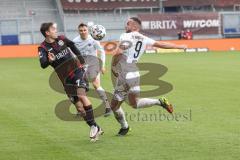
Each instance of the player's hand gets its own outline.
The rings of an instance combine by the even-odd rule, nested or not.
[[[48,53],[48,59],[51,64],[53,61],[55,61],[56,57],[53,53],[49,52]]]
[[[106,73],[106,68],[104,67],[101,68],[101,73],[104,74]]]

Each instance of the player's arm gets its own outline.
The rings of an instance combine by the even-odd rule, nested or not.
[[[96,41],[95,46],[97,50],[98,50],[100,54],[100,58],[102,62],[101,70],[104,75],[105,71],[105,68],[106,54],[103,47],[101,46],[100,42]]]
[[[145,43],[148,45],[152,45],[154,47],[166,49],[185,49],[188,47],[185,45],[179,45],[167,42],[157,41],[154,40],[148,37],[144,36]]]
[[[122,44],[124,43],[119,43],[119,44],[113,55],[112,59],[111,68],[112,74],[116,77],[118,77],[118,73],[115,71],[116,67],[116,66],[122,57],[123,55],[123,50],[127,47]]]
[[[122,55],[124,50],[126,50],[129,46],[130,43],[123,43],[125,42],[124,39],[125,33],[124,33],[120,36],[119,43],[113,54],[112,61],[112,67],[116,66],[120,59],[121,55]]]
[[[38,49],[40,64],[42,68],[44,68],[48,67],[50,63],[49,64],[48,56],[47,52],[45,51],[46,50],[40,47]]]
[[[125,33],[123,33],[120,37],[119,44],[118,44],[116,49],[112,58],[112,62],[111,64],[112,70],[111,68],[113,75],[117,77],[118,76],[117,72],[113,71],[116,69],[116,66],[119,62],[121,58],[123,58],[124,55],[123,54],[125,50],[129,49],[129,46],[130,48],[132,44],[129,42],[125,40]]]
[[[188,47],[185,45],[179,45],[167,42],[155,41],[155,44],[154,42],[153,47],[161,48],[166,49],[185,49]]]
[[[66,38],[64,38],[65,41],[67,45],[73,52],[78,58],[81,64],[84,64],[85,63],[84,59],[81,54],[77,47],[75,46],[74,42]]]
[[[54,61],[55,61],[56,57],[53,53],[49,52],[47,52],[44,48],[40,47],[38,49],[39,53],[40,63],[42,68],[46,68],[47,67]]]
[[[110,65],[115,66],[116,66],[119,61],[121,56],[123,52],[123,50],[121,45],[119,45],[113,54],[112,60],[112,64]]]

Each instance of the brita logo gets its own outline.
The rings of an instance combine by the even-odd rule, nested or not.
[[[145,29],[149,29],[153,30],[158,29],[177,29],[177,25],[175,24],[178,22],[171,20],[164,20],[162,21],[143,21],[142,24],[142,28]]]

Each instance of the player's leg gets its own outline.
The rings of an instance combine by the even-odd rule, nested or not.
[[[173,111],[173,108],[171,104],[168,102],[166,98],[155,99],[151,98],[139,98],[140,92],[140,74],[136,65],[134,64],[133,64],[125,66],[127,67],[129,67],[125,69],[129,71],[127,72],[126,73],[126,83],[129,89],[128,90],[128,97],[129,105],[133,107],[134,108],[143,108],[150,107],[156,105],[161,106],[165,109],[170,113],[174,112]]]
[[[118,135],[123,136],[127,134],[130,129],[130,128],[126,120],[125,114],[122,108],[120,107],[122,103],[125,99],[127,94],[125,86],[122,80],[118,78],[116,81],[116,85],[113,97],[111,103],[111,108],[117,121],[120,123],[121,127],[118,133]]]
[[[111,114],[111,110],[109,102],[107,97],[106,94],[105,90],[103,89],[100,83],[100,74],[98,74],[96,78],[92,81],[93,86],[101,99],[103,102],[105,106],[105,112],[104,116],[106,117],[110,115]]]
[[[78,100],[72,103],[74,104],[77,111],[77,116],[81,116],[82,117],[86,115],[86,113],[82,103],[80,100]]]
[[[93,109],[92,105],[90,101],[86,95],[86,93],[85,88],[78,88],[77,91],[77,96],[79,100],[82,104],[83,108],[82,112],[81,116],[82,115],[84,119],[91,129],[90,130],[90,137],[91,141],[95,141],[98,140],[98,136],[102,134],[103,134],[103,132],[102,130],[96,122],[94,116]],[[78,104],[80,103],[75,103]],[[85,111],[85,115],[84,113]]]
[[[172,105],[168,102],[166,98],[155,99],[151,98],[139,98],[140,94],[140,73],[137,71],[133,72],[128,72],[126,75],[126,82],[128,86],[129,90],[128,93],[128,97],[129,105],[136,109],[137,108],[143,108],[150,107],[156,105],[161,106],[166,109],[169,113],[172,113],[173,109]]]
[[[125,114],[122,108],[120,107],[123,101],[125,100],[127,93],[128,88],[126,88],[125,77],[124,72],[118,72],[118,76],[116,77],[112,77],[116,79],[114,79],[115,85],[115,89],[112,100],[111,101],[111,108],[117,121],[120,123],[121,127],[118,133],[118,135],[123,136],[127,134],[130,129],[130,128],[126,120]],[[116,73],[117,72],[117,68],[115,68]]]
[[[150,107],[154,105],[159,105],[161,104],[159,100],[158,99],[142,98],[138,98],[140,95],[140,74],[137,70],[136,72],[128,72],[126,78],[126,82],[129,88],[128,95],[128,99],[129,105],[133,107],[134,108],[143,108]]]
[[[95,121],[94,117],[93,112],[92,106],[86,95],[85,90],[85,88],[79,88],[76,91],[77,93],[78,94],[74,96],[68,95],[70,99],[75,106],[78,112],[77,114],[83,118],[90,128],[90,132],[89,134],[91,141],[95,141],[98,140],[98,136],[102,134],[103,134],[103,132],[101,128],[99,127]]]
[[[75,71],[74,82],[77,87],[76,91],[77,93],[76,95],[78,100],[81,101],[82,104],[85,112],[87,114],[83,115],[83,117],[86,122],[90,127],[90,135],[91,141],[95,141],[97,140],[99,135],[103,133],[103,132],[99,126],[95,121],[94,117],[93,108],[91,103],[86,94],[86,92],[88,89],[88,83],[86,80],[85,82],[84,71],[82,68],[80,68]]]
[[[118,133],[119,136],[123,136],[127,134],[130,128],[126,120],[125,114],[121,106],[121,105],[123,101],[119,101],[114,99],[112,99],[111,104],[111,108],[114,114],[115,119],[118,121],[121,126],[121,127]]]
[[[173,111],[173,107],[172,106],[165,97],[159,98],[161,99],[145,98],[139,98],[139,94],[135,92],[130,92],[128,95],[129,105],[136,109],[140,108],[144,108],[151,107],[155,105],[161,106],[165,109],[170,113],[174,112]]]
[[[105,116],[109,116],[111,113],[111,111],[108,99],[107,98],[105,90],[101,87],[100,80],[100,66],[98,58],[97,58],[93,56],[87,56],[87,60],[88,66],[86,70],[85,76],[86,76],[87,81],[92,83],[101,100],[102,100],[105,106]]]

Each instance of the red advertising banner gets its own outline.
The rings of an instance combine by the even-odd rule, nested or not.
[[[173,13],[175,14],[172,13],[168,14],[139,14],[138,16],[142,21],[142,32],[149,35],[162,36],[177,36],[177,35],[180,31],[190,29],[193,33],[194,34],[203,35],[214,34],[218,34],[221,23],[218,13]]]

